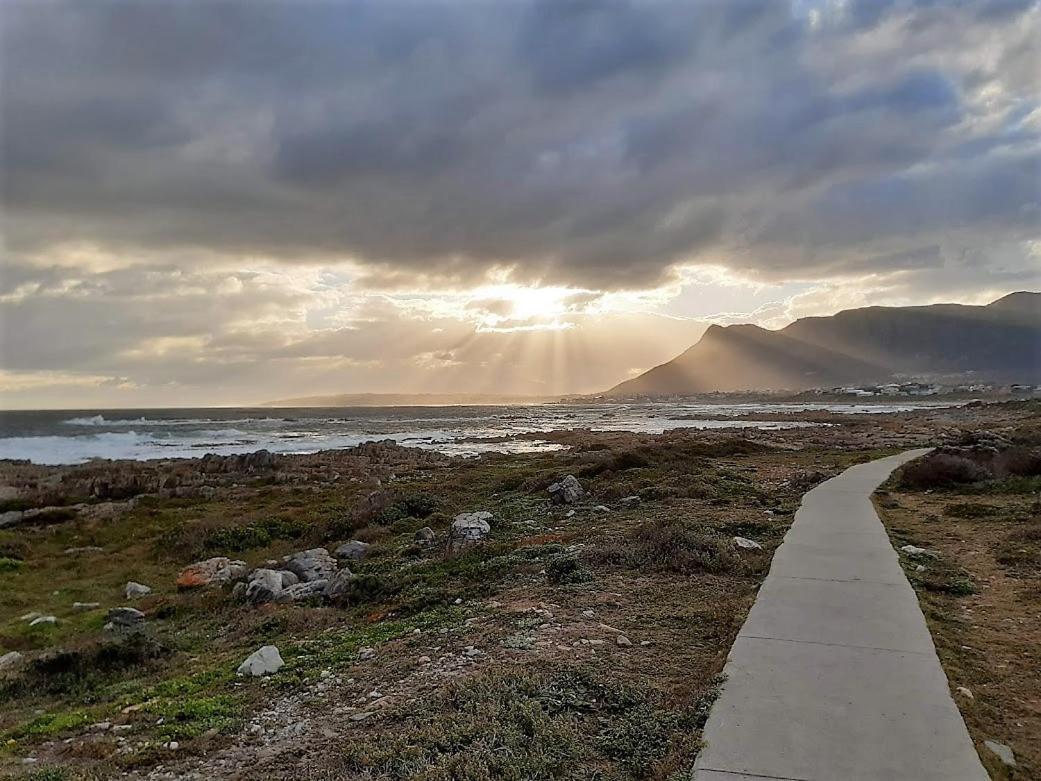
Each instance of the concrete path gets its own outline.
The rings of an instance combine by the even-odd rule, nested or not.
[[[807,493],[731,652],[725,670],[727,680],[703,732],[706,745],[696,763],[695,781],[727,781],[773,779],[796,781],[984,781],[987,777],[952,697],[915,595],[869,499],[872,492],[899,465],[928,451],[918,450],[856,466]]]

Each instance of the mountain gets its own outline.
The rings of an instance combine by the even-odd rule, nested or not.
[[[719,391],[764,390],[792,390],[889,381],[899,377],[941,377],[1011,382],[1041,382],[1041,293],[1019,291],[984,306],[946,304],[906,307],[870,307],[843,311],[831,316],[802,318],[775,332],[753,325],[711,326],[696,344],[676,358],[612,388],[607,395],[680,395]]]

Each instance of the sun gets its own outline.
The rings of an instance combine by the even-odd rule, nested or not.
[[[568,325],[560,319],[581,309],[578,298],[586,295],[587,291],[565,287],[538,287],[505,284],[483,287],[473,291],[472,304],[480,313],[482,328],[500,330],[522,330],[559,329]]]

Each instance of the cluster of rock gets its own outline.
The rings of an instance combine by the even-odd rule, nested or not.
[[[244,562],[217,556],[191,565],[181,572],[176,582],[179,588],[193,588],[234,583],[232,595],[254,605],[272,602],[297,602],[313,598],[336,600],[347,594],[354,575],[348,566],[340,561],[357,561],[365,555],[369,547],[367,543],[355,540],[337,547],[335,556],[325,548],[315,548],[293,553],[276,560],[270,560],[259,567],[251,568]]]

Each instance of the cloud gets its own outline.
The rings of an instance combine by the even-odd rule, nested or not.
[[[259,384],[279,386],[268,366],[329,390],[395,388],[422,376],[430,387],[470,389],[478,372],[494,365],[517,388],[593,389],[646,362],[635,345],[599,362],[590,356],[637,325],[652,329],[656,361],[698,328],[651,312],[781,322],[791,313],[854,300],[917,301],[1036,286],[1041,205],[1041,10],[1037,2],[831,1],[767,2],[516,2],[140,3],[10,2],[0,34],[0,134],[6,253],[0,284],[3,368],[24,378],[80,372],[138,391],[175,386],[236,399]],[[506,358],[511,350],[563,362],[555,377],[543,383],[533,363]],[[729,283],[691,274],[699,266]],[[836,292],[858,284],[859,298]]]
[[[943,192],[947,217],[966,227],[1035,220],[1038,134],[1001,125],[1010,105],[1037,107],[1036,78],[1029,75],[1040,12],[1025,3],[822,4],[816,26],[781,3],[511,3],[141,4],[16,3],[5,26],[4,187],[11,247],[39,253],[71,237],[136,252],[183,246],[229,253],[263,252],[287,261],[352,261],[394,273],[445,273],[473,281],[493,267],[511,267],[516,279],[608,289],[648,287],[669,278],[676,263],[741,248],[757,262],[824,219],[835,223],[827,237],[834,257],[856,256],[867,230],[905,232],[918,221],[903,206]],[[1000,143],[1012,148],[992,160],[984,153],[960,167],[943,159],[953,148]],[[981,135],[968,122],[989,90],[993,128]],[[935,207],[919,233],[946,228]],[[868,217],[858,226],[823,207]],[[797,255],[783,253],[789,272],[803,270]]]

